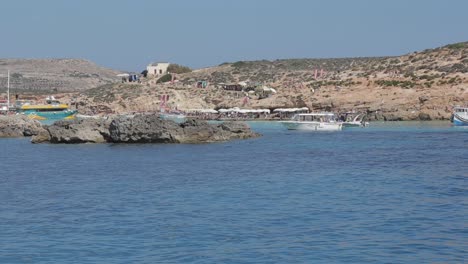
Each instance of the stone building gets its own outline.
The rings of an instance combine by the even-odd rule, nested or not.
[[[167,73],[168,65],[169,67],[170,63],[164,62],[156,62],[158,63],[153,63],[147,66],[147,69],[148,75],[154,75],[158,76],[159,75],[163,75]]]

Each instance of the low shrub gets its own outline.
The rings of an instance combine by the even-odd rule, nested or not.
[[[172,80],[172,75],[170,74],[166,74],[164,75],[156,81],[158,82],[156,83],[164,83]]]

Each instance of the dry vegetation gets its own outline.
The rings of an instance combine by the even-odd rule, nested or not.
[[[0,88],[7,87],[7,70],[11,71],[11,89],[16,93],[25,94],[23,93],[34,94],[47,94],[61,92],[66,92],[81,91],[105,84],[112,83],[120,80],[116,76],[119,72],[114,70],[103,68],[89,61],[77,59],[0,59]]]
[[[267,61],[242,61],[231,63],[224,63],[219,66],[191,71],[177,74],[178,83],[157,83],[158,78],[143,79],[141,84],[118,84],[106,85],[86,91],[77,96],[83,113],[108,112],[155,111],[159,109],[159,97],[166,94],[170,96],[168,107],[183,109],[230,107],[260,108],[297,107],[307,106],[313,110],[343,111],[354,110],[367,112],[370,119],[390,120],[439,119],[449,119],[452,105],[468,104],[468,43],[464,42],[396,57],[320,59],[298,59]],[[266,97],[252,95],[248,105],[243,106],[244,92],[223,90],[221,84],[235,84],[242,81],[268,86],[276,89],[277,93]],[[206,88],[196,88],[196,82],[206,80],[210,85]],[[315,79],[315,70],[322,70],[326,73],[323,77]]]

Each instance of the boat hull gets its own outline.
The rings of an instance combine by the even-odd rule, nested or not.
[[[366,127],[370,124],[367,122],[351,121],[349,122],[343,122],[343,127]]]
[[[360,122],[343,122],[343,127],[361,127],[364,125]]]
[[[74,119],[76,115],[77,111],[75,110],[67,110],[63,111],[49,111],[45,112],[35,111],[25,111],[22,113],[28,116],[28,117],[32,119],[41,121],[50,120],[67,120]]]
[[[460,115],[456,114],[454,114],[453,119],[453,124],[456,126],[468,126],[468,118],[465,118]]]
[[[286,121],[282,121],[284,122],[280,122],[289,130],[293,130],[314,131],[338,131],[342,130],[342,123],[331,123],[309,122],[302,122]]]

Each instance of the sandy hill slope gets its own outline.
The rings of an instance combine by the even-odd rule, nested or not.
[[[245,61],[223,64],[218,66],[196,70],[190,73],[177,74],[177,82],[158,84],[155,78],[143,79],[142,84],[119,84],[109,85],[89,90],[78,96],[84,111],[91,109],[95,112],[99,109],[115,112],[148,111],[159,110],[159,96],[166,94],[171,96],[167,106],[182,109],[234,107],[253,108],[308,107],[314,111],[342,111],[355,110],[369,113],[369,119],[391,120],[448,119],[453,106],[468,103],[468,41],[394,57],[319,59],[296,59],[269,61]],[[246,82],[252,85],[273,87],[278,93],[265,96],[256,92],[248,94],[251,99],[244,106],[246,91],[228,91],[222,88],[224,84],[236,84],[240,82]],[[196,82],[205,79],[209,84],[207,88],[196,88]]]
[[[26,92],[40,93],[63,92],[80,91],[109,83],[115,82],[120,79],[115,76],[120,72],[118,71],[101,67],[87,60],[75,59],[0,59],[0,88],[7,87],[7,70],[10,70],[11,84],[12,90],[17,93]]]

